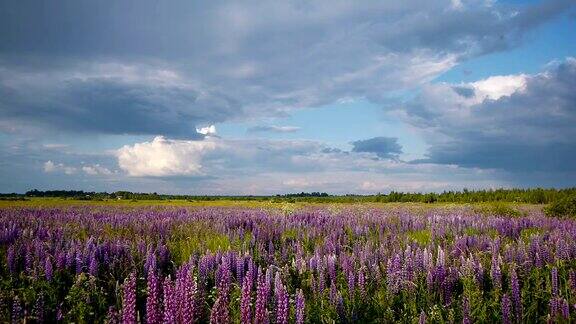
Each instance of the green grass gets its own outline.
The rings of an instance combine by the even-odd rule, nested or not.
[[[431,241],[431,236],[432,238],[431,231],[428,229],[422,229],[424,230],[414,231],[408,232],[407,235],[408,239],[416,242],[422,246],[427,246]]]

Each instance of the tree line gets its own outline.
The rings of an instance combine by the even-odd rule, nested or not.
[[[404,192],[392,191],[388,193],[380,193],[372,195],[333,195],[323,192],[314,192],[308,193],[304,192],[270,196],[256,196],[252,195],[234,196],[188,195],[181,195],[150,193],[142,193],[126,191],[106,192],[94,192],[79,190],[51,190],[43,191],[35,189],[22,194],[12,193],[0,194],[0,198],[9,199],[23,199],[35,197],[44,197],[83,200],[107,200],[111,199],[130,200],[174,200],[207,201],[225,200],[246,201],[298,202],[356,203],[367,202],[415,202],[428,203],[443,202],[466,203],[489,202],[510,202],[540,204],[548,204],[552,202],[576,196],[576,187],[561,189],[548,188],[514,189],[496,189],[449,191],[437,193]]]

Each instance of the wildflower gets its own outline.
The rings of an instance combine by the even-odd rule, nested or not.
[[[502,322],[503,324],[507,324],[511,323],[511,303],[510,299],[509,294],[505,293],[502,297],[501,305],[502,313]]]
[[[122,322],[125,324],[136,324],[136,275],[133,271],[125,281],[123,287],[122,312]]]
[[[146,323],[161,323],[160,304],[160,286],[158,277],[155,270],[149,270],[147,278],[147,291],[148,295],[146,301]]]
[[[558,271],[556,267],[553,267],[551,271],[551,282],[552,288],[551,288],[553,297],[558,295]]]
[[[296,324],[303,324],[304,322],[305,306],[305,302],[304,295],[302,289],[298,289],[295,300],[295,306],[296,314],[295,318],[296,320]]]
[[[512,303],[514,310],[515,317],[516,321],[520,321],[522,318],[522,308],[520,290],[518,277],[516,272],[515,267],[512,267],[510,275],[510,282],[512,293],[511,300],[512,298]]]
[[[251,304],[252,282],[252,269],[249,269],[244,279],[242,284],[241,297],[240,307],[241,319],[241,323],[252,323],[251,310]]]
[[[44,272],[45,276],[48,281],[51,281],[53,276],[53,270],[52,263],[48,257],[45,259]]]

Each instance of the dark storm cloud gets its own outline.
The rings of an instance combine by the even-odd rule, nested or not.
[[[361,140],[355,141],[351,143],[353,146],[352,152],[358,152],[375,153],[379,157],[385,159],[397,159],[398,155],[402,153],[402,146],[397,142],[398,138],[388,137],[376,137],[371,139]]]
[[[479,102],[467,105],[465,100],[473,100],[457,91],[453,87],[433,86],[424,91],[422,95],[409,105],[410,122],[429,131],[427,138],[430,144],[429,157],[426,162],[456,165],[470,167],[503,169],[513,173],[522,173],[524,177],[529,177],[528,172],[533,171],[547,172],[551,174],[563,172],[576,181],[576,114],[576,59],[570,58],[543,73],[525,77],[525,85],[511,94],[495,99],[484,99]]]
[[[85,131],[110,134],[159,134],[195,138],[195,126],[246,117],[284,114],[291,109],[324,105],[342,98],[363,97],[381,104],[389,91],[417,87],[466,58],[515,46],[526,31],[567,10],[570,1],[547,1],[540,4],[515,8],[486,2],[416,1],[368,1],[359,5],[354,1],[333,1],[329,7],[322,2],[282,1],[214,2],[178,1],[170,3],[150,0],[136,1],[104,1],[64,0],[49,4],[26,0],[0,2],[0,116],[14,128],[22,127],[51,128],[72,132]],[[147,71],[124,78],[122,67]],[[117,63],[120,71],[100,71],[101,65]],[[166,83],[163,77],[166,70],[179,78]],[[160,75],[149,80],[147,74]]]
[[[47,71],[33,73],[4,69],[0,79],[0,116],[4,120],[0,124],[3,128],[16,125],[22,122],[47,129],[62,130],[84,133],[126,134],[164,134],[176,137],[199,138],[195,125],[224,121],[232,116],[240,114],[241,110],[234,101],[221,94],[210,93],[179,82],[178,77],[165,70],[118,65],[98,65],[92,69],[55,72]],[[127,70],[119,73],[123,69]]]

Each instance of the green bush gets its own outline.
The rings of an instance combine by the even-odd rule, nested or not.
[[[501,216],[512,217],[518,217],[523,216],[521,212],[518,208],[511,204],[502,202],[492,202],[490,203],[482,204],[475,207],[475,210],[480,213],[487,215]]]
[[[566,197],[553,202],[545,208],[545,212],[547,216],[554,217],[569,218],[576,217],[576,195],[573,195]]]

